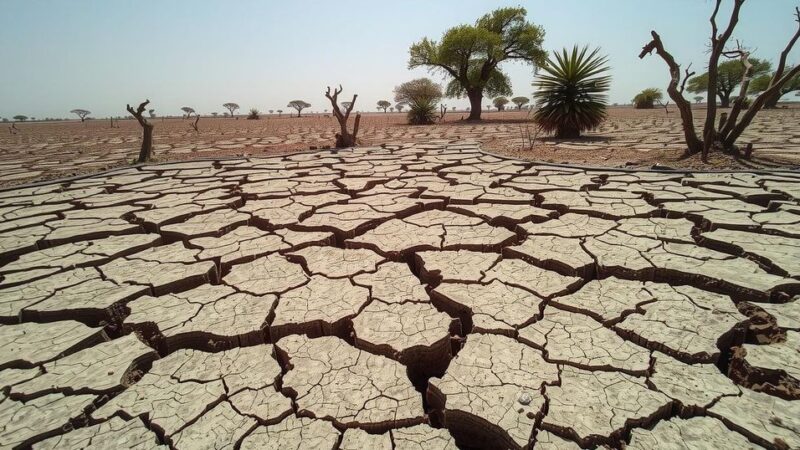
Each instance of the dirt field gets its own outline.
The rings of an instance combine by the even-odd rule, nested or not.
[[[79,179],[1,191],[0,199],[0,447],[19,449],[243,449],[430,450],[626,448],[800,449],[800,173],[664,173],[555,167],[488,155],[476,144],[436,144],[431,142],[278,156],[146,164]]]
[[[408,126],[403,113],[368,113],[363,116],[360,137],[363,146],[402,142],[459,141],[478,140],[486,150],[529,160],[614,167],[649,168],[656,164],[679,168],[709,168],[695,159],[678,160],[683,148],[682,134],[678,114],[674,109],[667,115],[663,109],[637,110],[627,107],[611,107],[608,119],[602,127],[579,140],[557,141],[540,136],[532,149],[525,149],[521,138],[527,126],[525,112],[486,112],[482,123],[469,123],[461,120],[466,114],[462,112],[449,112],[443,123],[430,126]],[[11,185],[90,172],[129,164],[138,153],[141,129],[134,120],[119,120],[112,129],[107,119],[83,122],[17,123],[18,133],[12,134],[9,124],[4,124],[0,139],[0,185]],[[297,118],[285,114],[281,117],[267,115],[258,121],[224,118],[201,118],[198,133],[191,129],[188,119],[155,119],[155,159],[159,161],[228,156],[275,154],[331,145],[336,128],[335,119],[321,115],[310,115]],[[755,162],[746,164],[723,156],[714,157],[710,168],[771,167],[775,165],[796,166],[800,159],[800,108],[762,111],[741,141],[755,143]]]

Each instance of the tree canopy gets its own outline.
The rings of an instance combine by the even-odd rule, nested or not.
[[[772,74],[765,73],[752,79],[748,87],[748,92],[752,94],[758,94],[767,90],[770,86],[770,84],[775,75],[774,71]],[[800,74],[791,79],[779,89],[776,100],[776,102],[784,95],[796,91],[800,91]],[[787,72],[792,70],[794,66],[789,66],[784,70]]]
[[[509,101],[506,97],[500,96],[502,97],[498,97],[493,100],[493,105],[499,110],[503,110],[505,109],[505,105],[509,103]]]
[[[12,118],[17,121],[21,121],[23,122],[27,120],[28,118],[27,116],[23,115],[16,115]]]
[[[377,107],[384,110],[385,113],[387,110],[391,105],[391,103],[389,101],[385,100],[379,100],[377,103]]]
[[[661,101],[663,98],[663,93],[660,89],[656,88],[646,88],[636,95],[632,100],[636,109],[652,109],[655,103]]]
[[[81,122],[84,122],[86,117],[91,113],[90,111],[82,109],[74,109],[70,111],[70,113],[75,114],[81,119]]]
[[[195,111],[193,108],[189,107],[182,107],[181,110],[185,113],[186,117],[188,117],[192,114],[196,112]]]
[[[227,109],[229,110],[231,116],[233,116],[234,115],[234,111],[239,109],[240,107],[237,103],[229,102],[228,103],[224,103],[222,106]]]
[[[723,62],[718,65],[717,82],[717,86],[716,93],[720,100],[720,107],[729,107],[731,96],[737,86],[741,83],[745,71],[745,67],[741,60],[736,59]],[[686,90],[692,93],[705,93],[708,88],[708,72],[690,78],[686,86]],[[753,68],[751,76],[755,78],[770,71],[771,65],[768,61],[750,57],[749,61],[753,66]]]
[[[530,102],[530,98],[522,96],[518,96],[511,99],[511,102],[515,104],[516,105],[518,110],[521,110],[521,108]]]
[[[447,30],[439,42],[425,38],[410,47],[409,68],[426,67],[432,71],[444,73],[452,78],[446,89],[447,96],[454,97],[468,96],[471,106],[470,120],[480,120],[482,100],[484,93],[491,97],[502,95],[512,95],[510,81],[507,75],[501,71],[498,64],[509,60],[526,62],[538,67],[545,63],[547,55],[542,46],[544,35],[543,28],[525,20],[527,12],[524,8],[500,8],[478,19],[474,25],[460,25]]]
[[[300,117],[301,113],[303,109],[311,107],[311,104],[301,100],[293,100],[287,104],[287,107],[289,107],[293,108],[297,110],[297,117]]]

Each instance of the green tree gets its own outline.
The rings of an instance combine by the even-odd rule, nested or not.
[[[228,103],[224,103],[222,106],[227,109],[229,110],[231,117],[235,116],[234,115],[234,111],[239,109],[240,107],[237,103],[229,102]]]
[[[719,64],[718,66],[716,93],[720,100],[720,107],[726,108],[730,106],[731,96],[736,88],[742,81],[745,69],[744,64],[739,60],[730,60]],[[690,93],[703,93],[708,90],[708,72],[689,78],[686,88]],[[771,65],[768,61],[755,58],[748,59],[753,66],[751,77],[757,77],[770,71]]]
[[[301,117],[300,116],[303,109],[311,107],[311,104],[301,100],[294,100],[288,103],[287,106],[293,108],[297,110],[297,117]]]
[[[694,99],[696,104],[699,104],[703,99],[703,97],[701,96],[696,96],[692,98]]]
[[[764,107],[767,108],[774,108],[783,95],[796,91],[800,91],[800,74],[791,79],[779,89],[777,93],[766,101]],[[748,92],[752,94],[759,94],[769,89],[771,83],[775,75],[775,71],[771,74],[763,74],[752,79],[748,87]],[[787,72],[792,70],[794,66],[790,66],[785,69]]]
[[[660,89],[656,88],[646,88],[635,96],[632,101],[636,109],[653,109],[655,102],[659,101],[663,99],[663,93]]]
[[[395,97],[395,102],[405,104],[409,106],[408,119],[409,123],[416,125],[433,123],[436,117],[437,105],[443,95],[441,87],[437,84],[427,78],[420,78],[401,84],[394,89]]]
[[[385,100],[381,100],[377,102],[377,106],[378,108],[383,110],[386,114],[387,109],[391,106],[391,103],[389,101]]]
[[[515,104],[516,105],[518,110],[521,110],[521,108],[530,102],[530,98],[522,96],[518,96],[511,99],[511,102]]]
[[[14,120],[23,122],[29,119],[28,118],[28,117],[24,115],[15,115],[13,118]]]
[[[87,110],[81,109],[74,109],[70,111],[70,113],[75,114],[80,118],[81,122],[84,122],[86,118],[91,112]]]
[[[461,25],[448,29],[438,42],[425,38],[410,47],[409,68],[426,67],[433,71],[442,72],[453,78],[446,88],[446,96],[451,97],[468,97],[471,105],[469,120],[480,120],[482,100],[485,94],[491,97],[502,95],[512,95],[510,81],[506,74],[498,67],[503,61],[522,61],[538,67],[545,63],[547,54],[542,48],[544,33],[543,28],[526,21],[526,9],[521,8],[500,8],[478,19],[474,25]]]
[[[599,48],[587,54],[588,48],[574,46],[571,52],[565,48],[560,53],[554,52],[555,59],[549,58],[533,85],[537,89],[533,97],[540,108],[533,114],[541,129],[546,132],[554,132],[556,138],[577,138],[583,130],[596,128],[606,117],[607,93],[612,78],[606,74],[609,69],[607,65],[607,57],[599,55]]]
[[[498,97],[493,100],[493,105],[500,111],[504,110],[506,105],[510,102],[509,101],[506,97]]]

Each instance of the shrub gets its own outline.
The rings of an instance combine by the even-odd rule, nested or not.
[[[410,108],[407,116],[409,124],[415,125],[430,124],[434,123],[437,117],[437,106],[443,95],[441,87],[427,78],[420,78],[402,84],[396,87],[394,91],[396,102],[405,104]]]
[[[659,101],[663,98],[663,94],[661,90],[656,88],[647,88],[642,91],[634,97],[633,102],[635,109],[650,109],[654,108],[655,102]]]
[[[256,120],[260,119],[260,115],[259,117],[260,112],[257,108],[251,108],[248,115],[246,120]]]
[[[570,53],[566,48],[560,53],[554,52],[555,61],[550,58],[542,68],[542,73],[532,85],[538,90],[534,93],[534,98],[539,107],[534,116],[541,129],[546,132],[554,132],[556,138],[578,138],[581,131],[596,128],[606,117],[607,92],[612,78],[604,73],[608,72],[607,57],[600,56],[598,48],[587,54],[588,48],[584,47],[580,51],[576,45]]]

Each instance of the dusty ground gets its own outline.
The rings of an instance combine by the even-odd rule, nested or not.
[[[521,138],[527,127],[523,112],[484,113],[485,121],[477,124],[460,121],[464,113],[448,113],[444,123],[432,126],[410,126],[405,124],[405,114],[364,114],[360,136],[364,146],[398,142],[428,142],[432,140],[452,141],[473,139],[482,143],[486,150],[529,160],[611,167],[651,168],[655,164],[678,168],[727,168],[793,166],[800,164],[800,109],[762,111],[742,141],[755,143],[756,162],[752,163],[737,161],[725,156],[714,156],[711,166],[702,164],[697,158],[678,160],[683,148],[682,133],[677,112],[666,113],[661,109],[645,111],[624,107],[611,107],[608,120],[600,129],[588,134],[586,139],[558,142],[540,137],[532,149],[526,151]],[[129,164],[138,154],[141,130],[134,120],[122,120],[112,129],[107,121],[18,124],[19,132],[11,135],[5,123],[0,134],[0,186],[61,177]],[[285,113],[282,117],[270,116],[257,121],[203,118],[199,124],[199,133],[192,130],[187,119],[155,119],[155,158],[160,161],[227,156],[276,154],[331,145],[336,127],[334,118],[319,116],[289,117]]]
[[[800,448],[800,192],[797,174],[685,174],[558,168],[487,156],[474,144],[425,144],[146,166],[74,181],[0,192],[0,448],[354,449],[559,448]]]

